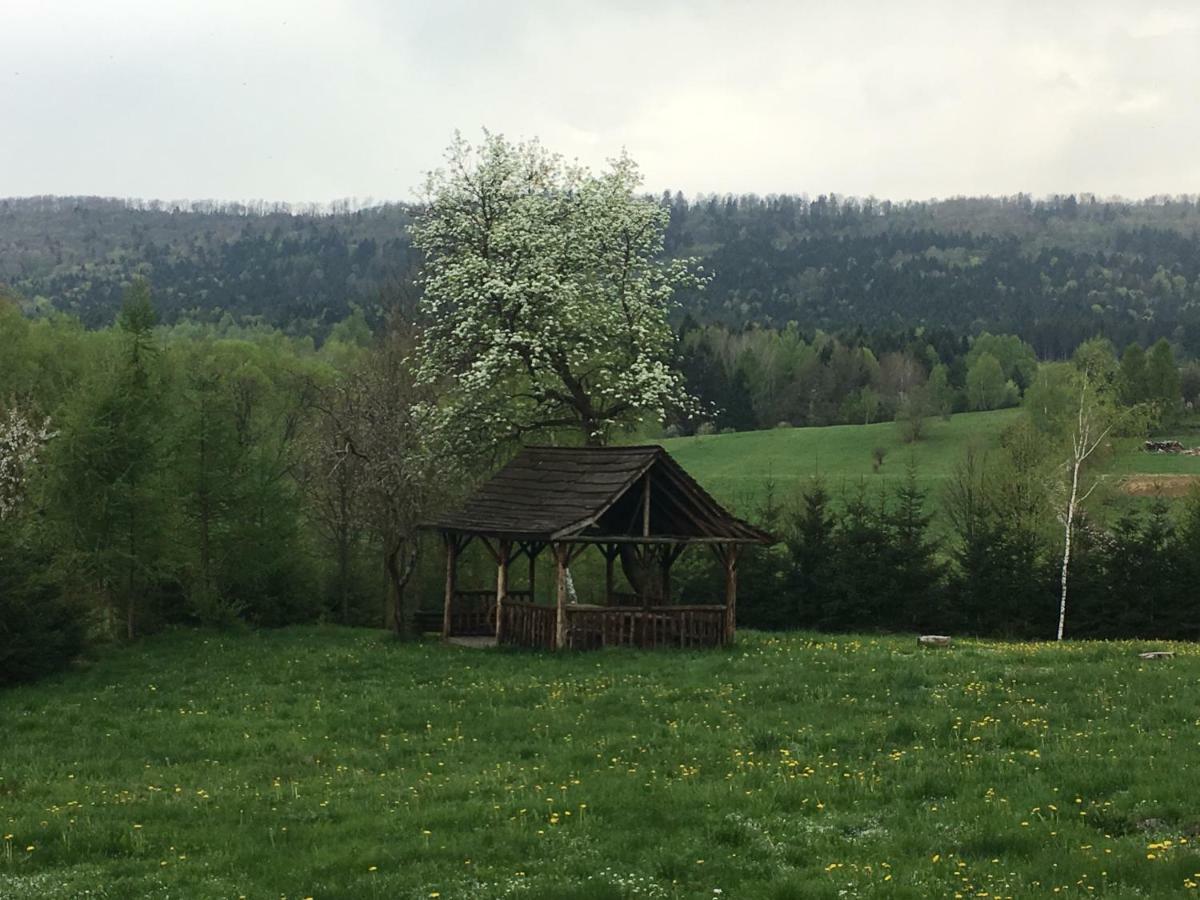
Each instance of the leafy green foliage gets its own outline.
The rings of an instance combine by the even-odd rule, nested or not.
[[[43,550],[30,540],[30,522],[15,524],[10,520],[0,523],[0,687],[45,676],[66,666],[78,656],[84,647],[85,632],[80,605],[69,600],[49,576],[49,560]]]

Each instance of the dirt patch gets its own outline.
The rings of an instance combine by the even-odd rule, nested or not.
[[[1124,478],[1120,485],[1121,492],[1131,496],[1158,496],[1170,498],[1184,497],[1200,485],[1200,476],[1192,475],[1137,475]]]

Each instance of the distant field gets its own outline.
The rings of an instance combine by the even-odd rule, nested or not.
[[[647,898],[1025,897],[1050,896],[1193,897],[1200,880],[1199,725],[1195,701],[1200,649],[1176,644],[1174,659],[1144,663],[1130,643],[1012,644],[966,641],[946,650],[921,651],[912,638],[744,634],[730,651],[543,654],[395,643],[378,631],[293,627],[282,631],[218,635],[180,631],[107,652],[92,666],[34,686],[0,692],[0,897],[10,900],[73,898],[528,898],[535,900]]]
[[[1012,409],[989,412],[957,414],[948,421],[930,420],[925,438],[914,444],[903,444],[896,423],[783,429],[662,440],[678,461],[719,498],[745,512],[761,494],[767,479],[773,480],[781,493],[793,492],[817,474],[833,493],[865,481],[866,485],[893,484],[905,477],[908,463],[914,464],[919,482],[936,502],[938,493],[972,445],[982,450],[996,447],[1005,428],[1016,420],[1021,411]],[[1200,475],[1200,457],[1147,454],[1136,449],[1121,453],[1105,469],[1115,488],[1123,476],[1138,474]],[[1192,431],[1168,435],[1189,445],[1200,444],[1200,435]],[[873,472],[872,453],[877,446],[886,449],[885,461],[879,472]]]

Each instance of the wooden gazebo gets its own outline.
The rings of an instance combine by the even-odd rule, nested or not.
[[[459,508],[425,525],[442,533],[447,554],[442,637],[469,634],[494,635],[499,643],[542,648],[590,648],[609,645],[662,646],[716,646],[732,641],[735,631],[738,554],[744,544],[773,544],[773,536],[725,511],[661,446],[566,448],[535,446],[525,448]],[[707,544],[724,566],[724,594],[722,603],[683,605],[671,603],[670,570],[686,546]],[[603,606],[567,603],[567,568],[589,546],[596,546],[604,557],[606,574]],[[458,556],[472,540],[480,540],[498,565],[495,591],[462,591],[457,584]],[[535,559],[548,548],[556,565],[556,604],[552,607],[534,602]],[[510,565],[523,556],[529,561],[527,590],[510,589]],[[634,593],[615,591],[615,565],[618,561]]]

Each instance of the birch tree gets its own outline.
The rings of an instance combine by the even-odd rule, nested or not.
[[[669,210],[636,194],[642,182],[635,163],[623,154],[598,175],[547,151],[536,141],[515,144],[487,133],[478,148],[457,137],[449,149],[445,167],[430,174],[425,189],[426,208],[412,228],[414,244],[424,253],[422,312],[429,323],[419,353],[421,380],[448,379],[453,405],[493,435],[510,438],[553,427],[577,428],[587,445],[603,444],[613,426],[645,414],[660,418],[670,409],[688,403],[681,374],[673,368],[674,336],[666,320],[676,288],[701,281],[691,262],[662,259]]]
[[[1087,464],[1108,447],[1109,441],[1118,434],[1144,430],[1148,411],[1145,405],[1123,407],[1116,403],[1111,381],[1100,376],[1090,367],[1085,365],[1076,378],[1075,391],[1078,401],[1073,411],[1067,435],[1066,483],[1060,516],[1064,532],[1060,582],[1060,593],[1056,640],[1061,641],[1064,637],[1068,598],[1069,572],[1073,539],[1081,507],[1101,483],[1101,476],[1086,472]]]

